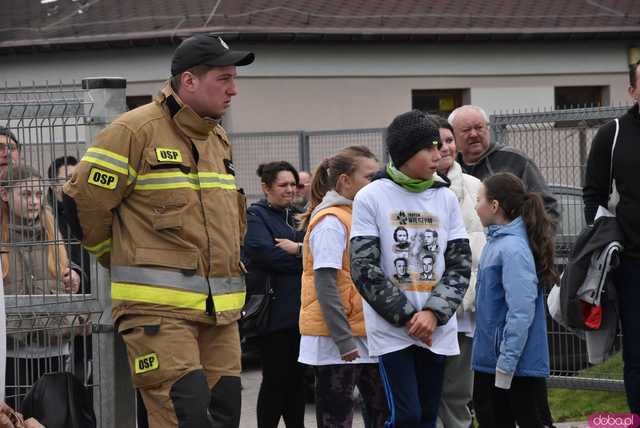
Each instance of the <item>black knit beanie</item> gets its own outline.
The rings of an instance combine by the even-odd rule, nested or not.
[[[440,139],[438,126],[433,119],[430,118],[428,114],[418,110],[413,110],[408,112],[398,115],[392,122],[387,129],[386,144],[392,161],[395,167],[399,168],[419,151],[427,147],[433,146],[434,142],[440,147]]]

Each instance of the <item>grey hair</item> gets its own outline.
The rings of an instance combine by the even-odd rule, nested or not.
[[[487,114],[481,107],[473,105],[464,105],[453,110],[448,117],[448,121],[453,127],[453,123],[456,117],[460,112],[461,111],[467,109],[471,109],[475,110],[480,113],[483,117],[486,124],[490,122],[489,118]]]

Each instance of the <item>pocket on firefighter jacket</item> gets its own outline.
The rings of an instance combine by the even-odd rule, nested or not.
[[[152,225],[155,230],[159,231],[171,229],[182,229],[183,225],[184,209],[187,204],[187,197],[178,190],[176,191],[156,191],[150,195],[150,203],[153,211],[151,217]]]
[[[198,353],[197,344],[187,339],[193,337],[187,324],[183,324],[183,320],[176,320],[168,318],[142,315],[132,315],[126,317],[119,322],[118,330],[126,346],[134,386],[138,388],[152,387],[168,381],[175,380],[187,372],[199,366],[198,361],[193,359]]]
[[[153,229],[159,231],[170,229],[181,229],[183,225],[182,218],[183,220],[183,213],[173,213],[171,214],[152,214],[152,221]]]

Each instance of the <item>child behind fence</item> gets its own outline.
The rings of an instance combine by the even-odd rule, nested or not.
[[[31,167],[20,164],[11,167],[0,184],[2,253],[2,271],[5,296],[19,295],[32,296],[33,304],[47,295],[71,293],[77,293],[80,287],[80,276],[70,262],[65,245],[61,243],[52,211],[43,202],[44,185],[40,174]],[[40,375],[50,372],[62,371],[67,357],[70,353],[70,340],[72,336],[73,317],[62,315],[47,316],[32,314],[26,308],[21,316],[7,316],[7,348],[6,391],[8,403],[15,407],[17,400]]]

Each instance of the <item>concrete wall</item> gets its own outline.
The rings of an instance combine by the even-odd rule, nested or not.
[[[255,129],[268,131],[301,129],[312,130],[381,127],[388,125],[395,115],[411,108],[411,90],[416,89],[470,89],[470,101],[485,108],[488,113],[521,109],[552,109],[554,104],[554,86],[586,86],[595,85],[610,86],[611,99],[614,104],[626,101],[626,73],[609,73],[593,75],[500,76],[412,77],[355,77],[333,78],[245,78],[240,81],[240,93],[234,102],[232,124],[235,131],[247,131]]]
[[[239,93],[224,124],[236,132],[271,131],[302,129],[313,130],[386,126],[395,114],[411,108],[411,90],[416,89],[469,89],[471,103],[483,106],[488,112],[527,109],[552,108],[554,103],[554,86],[609,85],[611,104],[627,102],[627,45],[608,42],[573,43],[468,44],[328,45],[233,45],[234,49],[252,49],[257,55],[256,64],[239,69]],[[119,76],[128,79],[127,95],[155,94],[167,76],[173,47],[162,46],[117,50],[97,50],[11,55],[4,55],[0,65],[0,81],[12,87],[21,82],[70,82],[93,76]]]

